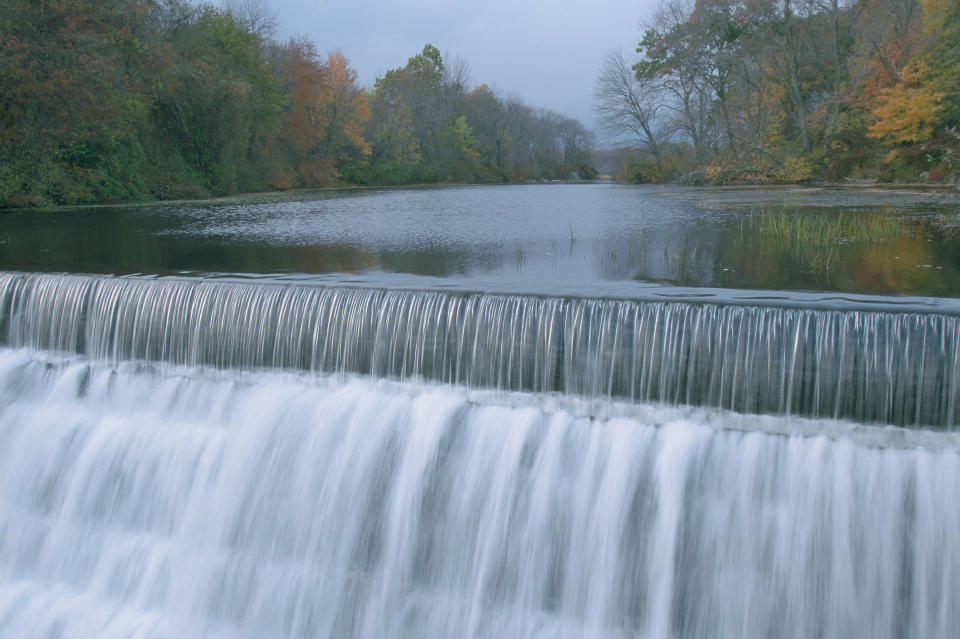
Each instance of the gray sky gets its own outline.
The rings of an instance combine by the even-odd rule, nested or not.
[[[504,95],[517,94],[530,105],[552,109],[580,119],[587,127],[595,127],[591,106],[593,83],[603,55],[612,48],[622,48],[626,57],[632,54],[641,34],[640,23],[649,16],[657,0],[267,0],[276,12],[278,23],[277,39],[304,34],[323,51],[340,49],[358,72],[360,84],[367,86],[389,69],[401,66],[430,42],[446,56],[460,56],[469,63],[473,84],[485,83]]]

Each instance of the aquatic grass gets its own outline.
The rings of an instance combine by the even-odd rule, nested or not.
[[[873,213],[827,214],[805,214],[801,212],[791,213],[785,210],[762,210],[757,213],[752,212],[741,220],[741,233],[745,230],[751,231],[763,237],[798,242],[836,243],[841,242],[874,242],[893,241],[898,239],[903,223],[894,218]]]
[[[695,263],[697,252],[700,246],[699,241],[695,243],[691,250],[688,240],[682,237],[678,242],[676,250],[671,257],[668,267],[668,271],[671,277],[675,280],[681,282],[688,280],[691,266]]]
[[[672,234],[670,229],[668,229],[666,235],[663,246],[663,263],[665,269],[669,267],[669,256],[670,250],[672,243]]]
[[[764,209],[757,212],[752,212],[740,219],[739,234],[745,249],[766,252],[771,252],[790,257],[798,262],[806,271],[828,273],[838,267],[838,246],[845,244],[874,244],[896,242],[904,228],[904,221],[875,212],[854,212],[843,214],[806,213],[798,211]]]
[[[647,252],[645,249],[646,239],[641,231],[637,236],[631,235],[628,244],[630,252],[630,264],[635,264],[639,275],[643,273],[645,269],[647,257]]]

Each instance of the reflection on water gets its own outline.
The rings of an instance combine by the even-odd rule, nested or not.
[[[463,285],[514,286],[550,293],[564,286],[613,288],[628,296],[637,281],[712,287],[830,291],[960,297],[960,238],[955,232],[958,198],[924,192],[847,189],[780,188],[685,189],[672,187],[627,187],[599,184],[332,191],[203,203],[7,212],[0,214],[0,267],[9,269],[162,274],[181,272],[264,274],[373,274],[389,284],[395,273],[444,278]]]

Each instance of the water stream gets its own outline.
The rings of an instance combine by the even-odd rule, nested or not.
[[[886,424],[951,428],[960,421],[960,318],[946,314],[794,309],[672,302],[650,303],[614,300],[236,283],[187,279],[126,278],[0,273],[0,299],[8,345],[85,354],[95,360],[144,360],[225,368],[291,368],[322,372],[348,372],[401,380],[422,378],[479,388],[541,392],[558,391],[570,395],[625,398],[635,401],[714,406],[744,412],[820,416]]]
[[[960,512],[954,504],[960,485],[960,443],[952,433],[896,445],[863,443],[821,420],[819,436],[746,431],[734,414],[613,406],[606,416],[593,417],[575,402],[536,400],[525,394],[476,395],[457,387],[272,372],[215,371],[127,362],[118,364],[0,349],[0,458],[0,561],[0,628],[6,637],[118,638],[273,637],[864,637],[953,637],[960,622]]]

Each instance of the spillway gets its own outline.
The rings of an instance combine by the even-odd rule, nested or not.
[[[960,439],[958,435],[958,319],[944,314],[825,310],[284,285],[204,280],[7,273],[0,278],[0,636],[29,638],[558,637],[952,638],[960,624]]]
[[[285,369],[364,374],[377,378],[431,380],[470,387],[619,398],[642,402],[710,406],[743,412],[819,416],[885,424],[951,428],[960,421],[960,318],[950,315],[678,303],[330,287],[269,285],[208,280],[131,278],[0,273],[1,331],[9,346],[78,353],[97,360],[117,362],[135,360],[246,369]]]

